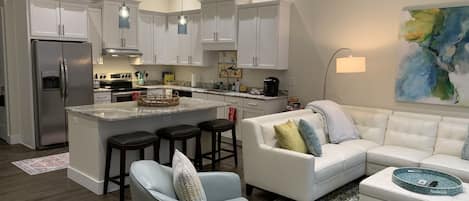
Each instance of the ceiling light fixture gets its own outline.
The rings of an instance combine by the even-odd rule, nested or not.
[[[185,15],[184,17],[183,8],[184,4],[182,3],[185,1],[181,0],[181,14],[178,18],[180,19],[178,21],[180,25],[185,25],[187,24],[187,20]]]

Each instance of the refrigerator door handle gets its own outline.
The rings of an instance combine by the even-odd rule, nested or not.
[[[65,82],[64,89],[64,98],[67,98],[68,96],[68,84],[69,86],[68,79],[68,68],[67,59],[65,59],[63,60],[64,72],[64,84]]]
[[[63,61],[60,61],[60,94],[63,100],[65,97],[65,87],[66,89],[65,78],[64,65]]]

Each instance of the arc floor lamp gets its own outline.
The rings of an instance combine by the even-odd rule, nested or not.
[[[346,57],[337,58],[336,61],[336,73],[357,73],[366,72],[366,57],[353,57],[351,53],[350,56]],[[324,78],[323,83],[323,94],[322,98],[324,99],[326,98],[327,82],[328,74],[330,70],[330,67],[333,61],[340,52],[347,51],[352,52],[352,49],[348,48],[338,48],[332,55],[329,60]]]

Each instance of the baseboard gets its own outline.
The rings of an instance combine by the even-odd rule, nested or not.
[[[103,193],[103,188],[104,182],[103,180],[99,181],[93,178],[74,168],[70,166],[67,169],[67,177],[73,181],[77,183],[86,188],[92,192],[98,195],[102,195]],[[111,192],[119,190],[118,186],[111,182],[110,181],[108,189],[108,192]]]
[[[21,135],[11,135],[7,137],[9,138],[8,143],[12,145],[17,144],[22,144]]]

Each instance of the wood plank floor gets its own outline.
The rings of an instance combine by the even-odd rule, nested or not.
[[[8,145],[0,141],[0,201],[118,201],[118,192],[114,192],[104,196],[98,196],[72,181],[67,178],[66,174],[66,170],[61,170],[33,176],[27,174],[15,166],[10,162],[67,152],[67,148],[59,148],[50,150],[40,151],[31,150],[21,145]],[[280,196],[257,190],[255,190],[252,196],[246,197],[252,201],[267,201],[274,200]],[[242,177],[242,159],[240,159],[240,164],[238,168],[234,167],[233,160],[227,159],[218,166],[218,170],[236,172]],[[131,200],[129,190],[127,189],[126,196],[127,200]],[[243,185],[243,193],[244,191],[244,183]]]

